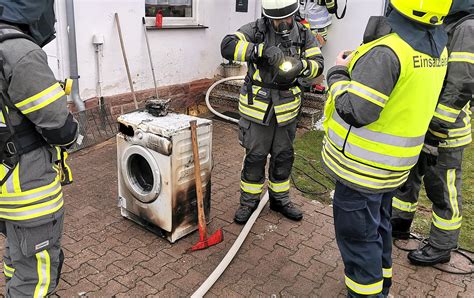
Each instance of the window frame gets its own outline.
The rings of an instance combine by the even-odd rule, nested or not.
[[[198,8],[200,0],[192,0],[192,13],[193,17],[163,17],[163,24],[162,22],[163,27],[172,26],[184,26],[182,27],[191,26],[198,26],[199,24],[199,14],[198,16],[199,10]],[[155,17],[145,17],[146,26],[151,27],[155,27]],[[145,11],[145,6],[144,9]]]

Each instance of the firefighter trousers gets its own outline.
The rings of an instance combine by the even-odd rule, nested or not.
[[[3,261],[3,269],[6,281],[5,297],[44,297],[51,294],[56,288],[59,282],[60,274],[64,258],[63,252],[60,247],[60,239],[62,234],[64,215],[62,214],[48,223],[33,227],[27,227],[16,224],[9,221],[1,222],[2,232],[6,237]]]
[[[394,192],[375,194],[361,193],[337,181],[333,201],[333,205],[336,239],[345,266],[345,283],[350,297],[378,297],[387,296],[392,282],[392,244],[390,219],[391,215],[391,202]]]
[[[294,159],[294,154],[293,143],[296,133],[296,121],[285,126],[279,127],[274,116],[268,126],[255,123],[241,117],[239,123],[239,138],[240,144],[246,149],[241,175],[241,194],[240,201],[241,205],[254,208],[258,205],[265,181],[265,169],[268,155],[271,155],[268,175],[269,179],[268,186],[269,190],[270,202],[279,206],[285,206],[290,203],[289,195],[290,183],[290,177]]]
[[[420,188],[423,180],[427,195],[432,203],[432,220],[429,241],[431,245],[439,249],[452,249],[457,247],[459,234],[462,220],[462,198],[461,194],[462,174],[462,164],[464,147],[457,150],[440,151],[436,165],[429,165],[424,154],[420,155],[418,162],[411,171],[408,179],[404,185],[398,189],[393,199],[393,219],[402,219],[412,221],[414,217],[417,207]]]

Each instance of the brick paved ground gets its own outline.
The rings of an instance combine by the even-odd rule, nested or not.
[[[237,142],[237,131],[233,125],[215,122],[214,137],[214,152],[215,164],[213,175],[211,232],[220,227],[224,230],[225,242],[204,251],[186,253],[187,249],[199,239],[196,232],[173,245],[121,217],[116,205],[117,189],[115,140],[112,140],[72,155],[71,164],[75,174],[75,183],[65,188],[66,214],[63,248],[66,256],[61,283],[57,291],[57,296],[70,297],[81,295],[96,296],[139,297],[148,295],[164,297],[189,296],[202,283],[224,256],[240,232],[241,226],[232,223],[233,214],[238,204],[239,186],[239,174],[243,152]],[[286,297],[299,296],[345,297],[342,262],[335,242],[331,207],[315,202],[310,202],[295,191],[292,195],[295,201],[305,212],[304,220],[298,223],[285,219],[265,208],[234,261],[211,290],[207,297],[223,296],[230,297],[282,295]],[[474,276],[461,276],[449,275],[431,268],[417,268],[408,263],[405,252],[394,250],[394,284],[392,293],[396,296],[419,297],[433,296],[440,297],[474,297]],[[464,261],[455,257],[455,263],[460,265]],[[3,274],[0,283],[4,285]]]

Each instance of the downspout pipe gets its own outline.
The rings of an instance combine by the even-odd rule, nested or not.
[[[75,23],[74,4],[74,0],[66,0],[66,6],[67,28],[68,35],[69,55],[70,73],[70,77],[73,81],[73,84],[71,94],[72,99],[76,107],[80,111],[85,110],[85,105],[80,96],[79,91],[79,77],[78,68],[77,53],[76,36]]]

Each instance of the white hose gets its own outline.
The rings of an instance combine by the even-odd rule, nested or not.
[[[233,118],[222,114],[216,111],[211,105],[209,100],[210,98],[210,94],[215,87],[220,84],[227,81],[239,80],[243,80],[246,76],[233,76],[235,77],[230,77],[222,79],[214,83],[208,90],[206,94],[205,101],[208,108],[213,114],[219,117],[232,122],[237,123],[238,123],[238,119]]]
[[[197,290],[193,293],[191,297],[194,298],[203,297],[214,284],[222,274],[231,262],[240,248],[247,236],[256,220],[265,206],[269,199],[268,191],[262,198],[257,208],[253,213],[243,228],[241,232],[232,246],[220,263],[212,273]]]

